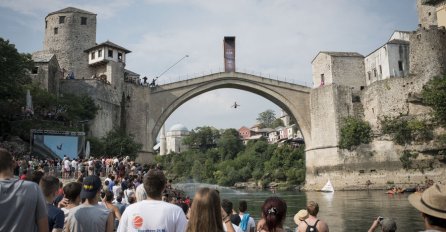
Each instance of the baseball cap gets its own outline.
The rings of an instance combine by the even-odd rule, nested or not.
[[[89,199],[95,197],[98,191],[100,190],[101,186],[101,181],[99,177],[94,175],[89,176],[85,177],[82,185],[82,189],[80,195],[80,196],[83,200],[84,198]]]

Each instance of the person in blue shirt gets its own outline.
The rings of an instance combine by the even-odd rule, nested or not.
[[[48,216],[49,232],[62,232],[64,225],[64,212],[60,209],[53,205],[53,202],[56,197],[59,187],[59,178],[52,176],[43,176],[40,181],[39,185],[42,191],[47,203]]]

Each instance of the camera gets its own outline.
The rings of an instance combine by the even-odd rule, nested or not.
[[[380,217],[379,215],[378,219],[380,222],[385,218],[381,216]]]

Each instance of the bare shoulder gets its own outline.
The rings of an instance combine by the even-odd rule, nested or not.
[[[317,228],[319,231],[320,232],[329,232],[329,228],[327,223],[325,221],[319,220],[319,222],[317,226]]]

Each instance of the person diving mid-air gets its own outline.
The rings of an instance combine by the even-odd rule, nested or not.
[[[238,102],[233,102],[235,103],[230,107],[235,109],[236,109],[236,108],[240,106],[240,105],[236,103]]]

